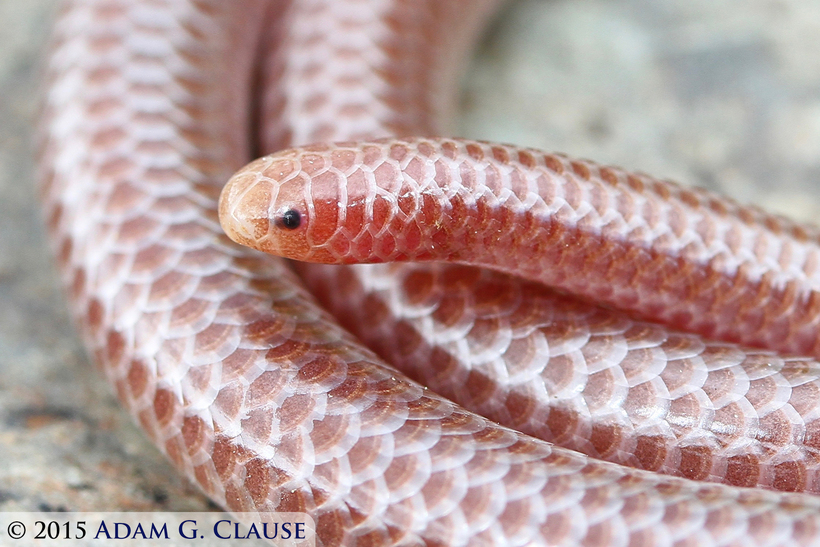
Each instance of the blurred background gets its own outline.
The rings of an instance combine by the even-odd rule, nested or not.
[[[517,0],[509,3],[489,30],[466,76],[457,134],[561,151],[717,190],[745,203],[752,203],[807,222],[820,218],[820,0]],[[199,510],[210,506],[195,488],[179,477],[125,416],[80,345],[69,318],[44,235],[34,189],[33,128],[37,113],[39,67],[57,2],[53,0],[1,0],[0,5],[0,199],[0,510]]]

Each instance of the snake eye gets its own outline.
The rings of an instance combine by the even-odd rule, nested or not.
[[[301,214],[297,210],[291,209],[287,209],[277,220],[277,225],[285,228],[291,230],[298,228],[301,224]]]

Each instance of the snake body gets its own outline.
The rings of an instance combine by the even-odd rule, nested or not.
[[[220,208],[222,225],[233,240],[268,253],[319,263],[450,262],[480,265],[694,332],[781,348],[799,345],[800,336],[766,339],[782,321],[805,322],[786,332],[800,332],[813,324],[818,248],[815,231],[699,190],[692,191],[647,176],[528,149],[465,140],[424,138],[302,147],[260,158],[234,175],[223,192]],[[399,283],[386,281],[392,274],[360,268],[353,274],[331,269],[316,271],[301,267],[338,317],[359,316],[348,327],[425,384],[432,384],[458,402],[504,424],[592,455],[648,469],[748,486],[760,484],[784,490],[817,491],[815,421],[812,413],[817,387],[809,371],[819,368],[811,359],[784,359],[773,353],[712,341],[636,321],[506,279],[484,280],[472,273],[393,269]],[[401,351],[391,350],[391,333],[405,333]],[[468,300],[498,299],[488,311]],[[365,317],[380,306],[386,308],[378,322]],[[469,376],[477,384],[466,389],[457,386]],[[466,352],[445,342],[466,340]],[[787,399],[774,396],[779,383]],[[507,286],[500,297],[494,286]]]
[[[600,461],[509,429],[461,408],[402,375],[340,327],[284,263],[233,245],[217,225],[217,199],[222,184],[258,148],[271,151],[312,142],[436,134],[452,103],[456,73],[493,2],[322,1],[71,0],[60,14],[49,59],[40,151],[41,189],[45,214],[72,307],[88,346],[124,404],[170,460],[218,503],[233,511],[305,511],[315,519],[321,545],[407,544],[766,545],[820,543],[820,501],[811,496],[698,482]],[[813,464],[818,363],[681,334],[557,296],[529,281],[462,266],[409,265],[354,269],[298,268],[324,301],[347,311],[357,300],[371,306],[360,332],[365,339],[393,324],[401,345],[375,341],[374,348],[403,355],[414,375],[429,356],[491,393],[503,393],[484,372],[505,363],[513,388],[500,398],[472,391],[472,398],[505,410],[517,421],[548,424],[546,436],[633,465],[738,484],[750,469],[757,484],[783,489],[817,490]],[[786,273],[807,283],[789,288],[794,301],[811,304],[813,231],[789,224],[784,234],[767,226],[798,258],[779,261]],[[786,349],[814,350],[805,333],[812,321],[810,304],[796,327],[775,318],[769,339],[787,340]],[[536,386],[567,387],[553,408],[523,396]],[[585,381],[598,396],[598,405],[568,395]],[[757,268],[759,256],[743,240],[737,250]],[[630,444],[643,448],[631,462],[624,454]],[[709,463],[690,474],[689,460]],[[769,310],[790,309],[779,298]],[[655,412],[661,400],[671,412]]]

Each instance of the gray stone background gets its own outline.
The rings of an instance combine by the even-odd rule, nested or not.
[[[466,80],[460,135],[499,140],[566,152],[719,190],[745,202],[756,202],[789,216],[811,221],[820,211],[817,180],[820,173],[820,0],[521,0],[510,3],[490,30]],[[69,320],[41,227],[33,187],[32,127],[36,114],[38,64],[55,6],[54,0],[0,0],[0,345],[0,510],[195,510],[210,507],[194,487],[178,477],[120,409],[79,344]]]

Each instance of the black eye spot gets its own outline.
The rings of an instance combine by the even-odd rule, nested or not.
[[[297,210],[289,209],[282,213],[277,224],[281,226],[290,230],[296,229],[300,226],[301,222],[301,214]]]

